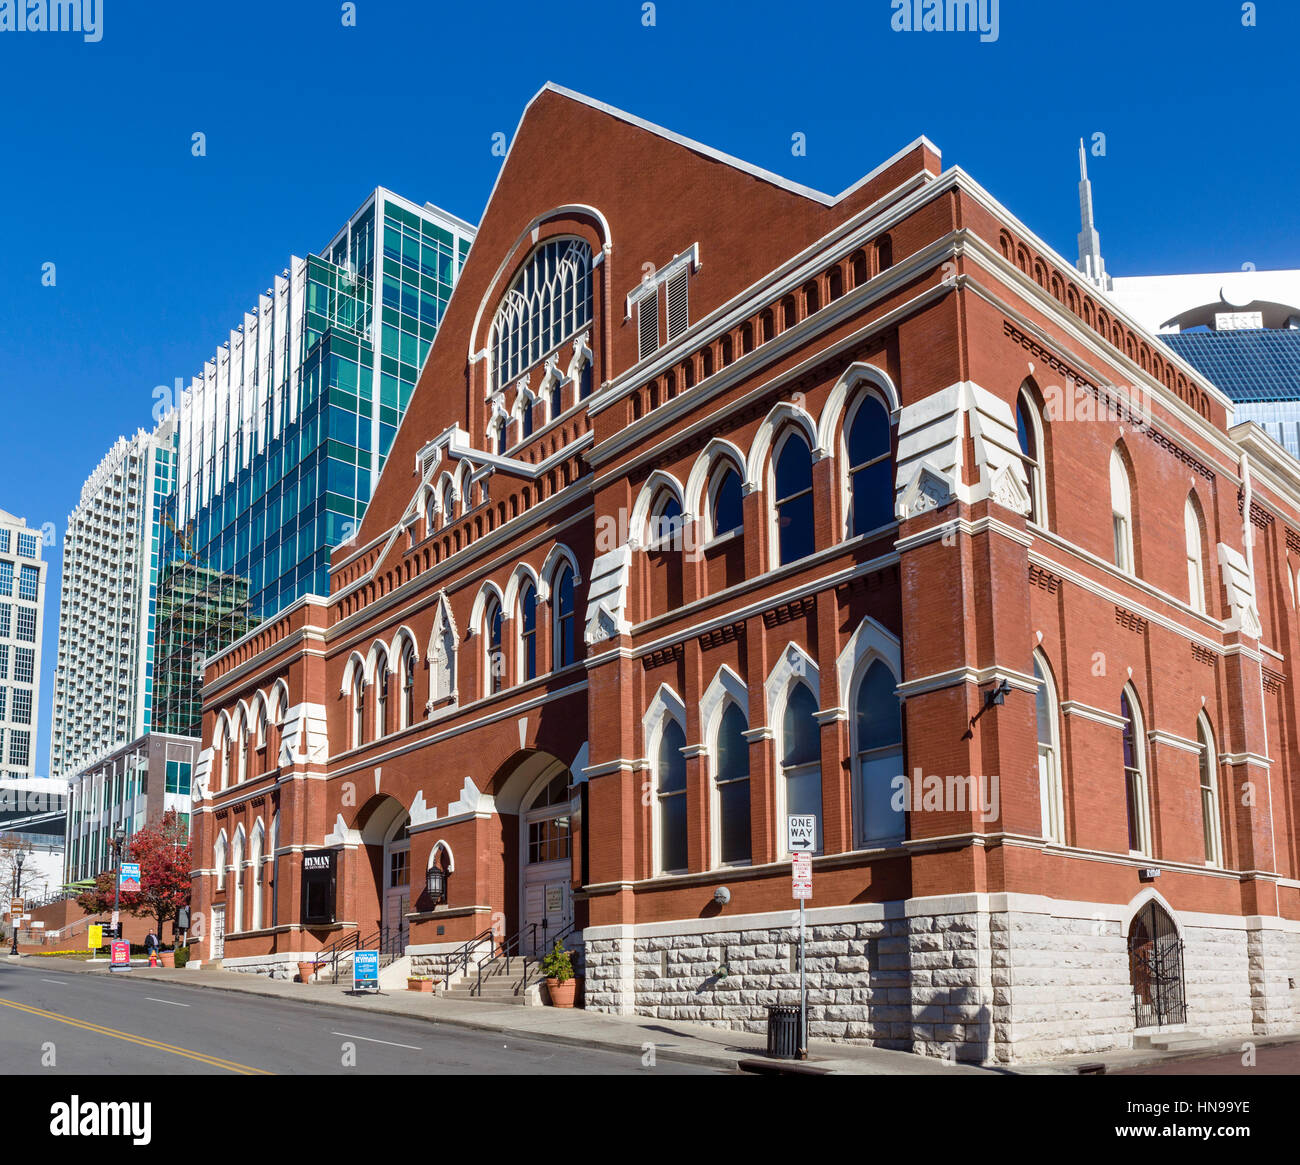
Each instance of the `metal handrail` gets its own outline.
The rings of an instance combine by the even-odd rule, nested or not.
[[[527,985],[529,963],[540,965],[548,953],[553,949],[556,942],[562,942],[576,931],[576,922],[571,922],[552,938],[545,937],[545,925],[543,926],[544,934],[544,942],[540,955],[528,955],[523,958],[523,983]]]
[[[445,954],[445,982],[449,984],[454,966],[458,963],[461,975],[467,973],[469,962],[475,950],[484,942],[490,942],[496,933],[491,926],[484,930],[454,950]]]
[[[502,959],[505,959],[505,973],[509,975],[511,958],[516,957],[515,953],[520,947],[525,931],[531,932],[534,947],[536,943],[537,923],[530,923],[522,926],[512,935],[501,943],[499,951],[495,949],[477,963],[477,986],[473,993],[481,996],[484,968]],[[543,922],[543,933],[546,927]]]

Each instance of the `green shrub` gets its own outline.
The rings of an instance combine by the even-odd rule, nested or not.
[[[176,968],[182,968],[186,966],[188,961],[190,951],[188,946],[179,946],[175,949],[174,956],[174,963]]]
[[[557,939],[552,950],[544,957],[541,963],[541,971],[546,978],[564,982],[574,977],[571,955],[561,947],[561,941]]]

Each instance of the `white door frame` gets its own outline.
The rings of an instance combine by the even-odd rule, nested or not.
[[[564,804],[548,806],[536,812],[535,820],[566,816],[570,818],[570,852],[567,858],[544,863],[535,863],[530,867],[538,872],[538,877],[529,879],[529,824],[534,812],[528,807],[559,774],[551,772],[537,779],[522,800],[519,815],[519,922],[522,942],[522,929],[529,923],[528,890],[530,885],[541,884],[543,896],[543,917],[547,917],[545,910],[545,894],[547,886],[563,881],[563,902],[559,925],[552,929],[556,933],[573,921],[572,876],[573,865],[572,828],[576,797]]]

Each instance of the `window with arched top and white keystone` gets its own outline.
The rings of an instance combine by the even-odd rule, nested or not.
[[[1184,512],[1185,551],[1189,592],[1189,603],[1197,611],[1205,614],[1207,607],[1205,580],[1206,576],[1205,563],[1206,556],[1205,523],[1198,499],[1194,493],[1190,493],[1185,503]]]
[[[246,929],[244,917],[244,888],[243,884],[244,874],[245,833],[242,824],[236,828],[231,849],[231,866],[233,899],[230,913],[234,928],[238,930]]]
[[[250,856],[252,875],[251,917],[249,929],[256,931],[262,929],[264,881],[263,857],[264,851],[264,828],[260,817],[255,824],[250,843]]]
[[[1217,772],[1218,760],[1213,732],[1207,714],[1203,711],[1198,715],[1197,728],[1199,792],[1203,824],[1203,841],[1206,866],[1221,867],[1224,863],[1221,815]]]
[[[685,725],[687,712],[681,697],[666,685],[660,685],[643,720],[643,735],[651,781],[651,838],[652,872],[655,876],[685,872],[688,867],[688,811],[686,791]]]
[[[723,665],[708,686],[700,702],[700,721],[704,736],[710,771],[711,867],[749,865],[752,859],[749,744],[745,734],[748,729],[748,694],[744,683],[730,667]]]
[[[774,446],[768,480],[773,529],[772,546],[775,552],[771,566],[786,565],[811,555],[815,548],[815,521],[812,470],[813,456],[807,439],[797,428],[790,426],[781,433]]]
[[[1033,652],[1033,672],[1038,684],[1035,704],[1041,820],[1042,833],[1045,838],[1058,844],[1065,844],[1064,801],[1059,725],[1059,700],[1053,675],[1045,655],[1039,648]]]
[[[1028,521],[1044,527],[1048,526],[1046,496],[1046,467],[1043,423],[1040,409],[1026,382],[1021,388],[1017,398],[1016,416],[1017,438],[1022,458],[1026,469],[1030,507],[1027,517]]]
[[[1130,574],[1135,573],[1131,494],[1131,482],[1128,468],[1117,446],[1111,452],[1109,467],[1111,502],[1113,546],[1113,561],[1120,570]]]
[[[823,850],[823,833],[820,728],[818,721],[820,677],[819,669],[810,656],[795,643],[786,646],[765,684],[768,720],[773,729],[777,764],[776,815],[778,853],[787,853],[785,822],[787,815],[811,814],[817,818],[816,853]]]
[[[520,375],[558,349],[567,340],[591,325],[593,316],[592,252],[590,246],[580,238],[563,237],[547,240],[533,251],[500,302],[489,333],[490,391],[499,391],[514,383]]]
[[[215,889],[222,891],[225,887],[226,871],[228,852],[228,840],[224,827],[219,833],[215,842],[213,862],[216,874],[216,882]]]
[[[894,468],[890,414],[876,394],[862,390],[852,402],[846,415],[841,440],[841,451],[847,479],[847,533],[849,537],[861,536],[894,524]]]
[[[1150,826],[1146,750],[1146,742],[1141,707],[1131,683],[1125,686],[1120,698],[1123,771],[1129,849],[1131,853],[1150,856]]]

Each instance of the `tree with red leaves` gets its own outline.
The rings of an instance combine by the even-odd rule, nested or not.
[[[192,859],[187,827],[175,810],[167,810],[159,824],[139,829],[127,843],[124,860],[140,863],[140,891],[122,891],[119,897],[119,908],[137,917],[153,917],[157,922],[157,933],[161,939],[164,922],[175,917],[178,909],[190,903]],[[98,875],[95,888],[78,896],[77,902],[88,915],[113,911],[116,870],[116,863],[114,868]]]

